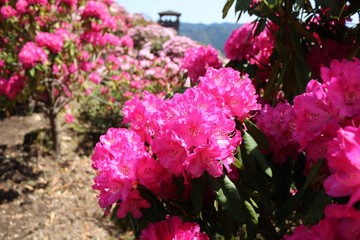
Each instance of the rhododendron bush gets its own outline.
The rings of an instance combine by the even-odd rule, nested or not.
[[[240,19],[244,12],[256,17],[254,21],[244,24],[229,35],[224,47],[226,63],[212,46],[204,46],[169,29],[144,20],[141,16],[128,14],[124,8],[109,1],[10,1],[1,1],[0,56],[0,93],[2,102],[21,101],[30,97],[44,104],[47,115],[54,120],[61,109],[65,110],[65,120],[70,123],[75,121],[69,102],[78,99],[84,116],[100,122],[89,127],[103,132],[92,154],[92,166],[96,173],[92,188],[98,192],[98,205],[115,221],[128,225],[138,239],[360,239],[360,180],[360,82],[359,24],[350,22],[360,9],[358,1],[317,0],[313,1],[265,0],[227,0],[223,9],[224,18],[233,8]]]
[[[92,159],[97,174],[93,188],[99,191],[98,200],[106,215],[111,211],[114,219],[131,222],[136,238],[145,239],[358,239],[360,235],[359,227],[360,173],[359,161],[360,151],[359,76],[360,72],[359,47],[359,24],[349,24],[360,7],[356,1],[298,1],[228,0],[223,9],[223,16],[227,15],[234,5],[236,14],[248,13],[257,17],[254,22],[244,24],[229,36],[224,48],[228,62],[223,66],[212,46],[189,46],[182,56],[174,50],[183,40],[172,40],[163,44],[164,52],[181,59],[176,61],[189,77],[190,86],[178,92],[164,96],[143,90],[126,101],[123,108],[123,128],[110,128],[96,145]],[[147,56],[157,55],[154,46],[149,44]],[[167,46],[174,46],[170,52]]]

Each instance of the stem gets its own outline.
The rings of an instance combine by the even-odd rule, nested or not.
[[[52,150],[54,151],[55,155],[55,160],[57,161],[61,159],[61,146],[60,141],[59,126],[57,120],[57,113],[55,112],[53,107],[50,107],[48,116],[50,123],[51,128],[52,146]]]

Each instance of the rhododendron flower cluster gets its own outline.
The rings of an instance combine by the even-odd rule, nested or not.
[[[120,198],[121,202],[118,214],[123,215],[124,210],[135,213],[135,216],[140,217],[140,215],[136,208],[150,207],[146,201],[141,199],[137,193],[133,193],[136,189],[139,177],[138,174],[139,164],[144,161],[150,161],[151,157],[147,151],[144,145],[140,140],[140,137],[133,132],[125,129],[120,129],[110,128],[107,133],[107,134],[100,137],[100,142],[96,144],[93,157],[92,155],[93,164],[93,168],[98,171],[93,188],[100,191],[99,200],[99,205],[103,208],[107,208],[118,201]],[[132,202],[132,208],[128,205]]]
[[[270,105],[266,104],[262,109],[260,115],[257,116],[257,126],[265,133],[269,140],[269,146],[270,150],[274,155],[273,160],[278,163],[284,163],[288,157],[295,159],[297,155],[299,147],[298,143],[296,139],[295,131],[294,126],[295,114],[292,106],[288,103],[279,102],[275,107],[271,107]]]
[[[140,237],[141,240],[151,240],[155,239],[172,240],[190,240],[188,239],[197,240],[207,240],[210,238],[205,234],[200,232],[200,228],[198,224],[189,222],[183,222],[180,217],[176,216],[171,217],[169,215],[165,220],[158,222],[149,224],[148,227],[143,230]]]
[[[360,211],[355,210],[354,208],[343,205],[331,204],[326,207],[325,212],[325,218],[321,220],[318,224],[314,226],[308,227],[301,225],[295,229],[293,235],[289,236],[285,236],[285,240],[311,240],[315,239],[324,240],[335,240],[340,239],[345,240],[355,240],[360,238]]]
[[[348,205],[351,206],[360,200],[360,164],[359,160],[360,152],[360,130],[359,126],[356,127],[350,126],[338,130],[336,138],[328,143],[328,147],[327,160],[330,171],[330,176],[325,180],[324,185],[326,192],[331,196],[339,197],[350,196]]]
[[[254,35],[257,24],[246,23],[239,28],[233,31],[230,36],[225,43],[224,50],[227,58],[231,60],[241,60],[245,59],[251,64],[257,65],[261,68],[268,65],[274,46],[274,33],[273,24],[269,23],[263,31],[257,36]]]
[[[61,51],[64,43],[64,39],[60,36],[56,34],[44,32],[39,32],[36,37],[35,39],[38,46],[43,47],[47,47],[51,52],[56,54],[57,53]]]
[[[38,46],[33,42],[29,42],[25,43],[18,55],[19,61],[25,68],[31,68],[38,64],[39,63],[45,63],[47,60],[47,55],[43,49]]]
[[[212,67],[217,69],[223,66],[218,56],[218,51],[210,45],[206,46],[208,47],[202,46],[187,49],[185,52],[183,61],[182,62],[182,67],[188,71],[188,75],[194,84],[197,82],[200,76],[204,76],[208,67]]]
[[[230,68],[226,68],[214,69],[210,67],[206,72],[205,76],[199,78],[200,82],[198,87],[206,93],[211,93],[217,100],[217,107],[224,108],[230,110],[232,116],[237,117],[241,121],[247,118],[251,117],[252,112],[260,109],[260,105],[257,102],[257,96],[255,88],[252,83],[247,74],[240,76],[239,72],[236,71]]]
[[[301,149],[306,149],[308,160],[314,160],[326,157],[328,147],[327,143],[335,137],[339,128],[354,124],[358,126],[358,120],[360,112],[359,102],[360,100],[358,77],[357,76],[360,70],[360,60],[356,59],[353,61],[344,60],[340,62],[337,60],[332,61],[329,68],[321,67],[321,75],[323,83],[313,80],[308,83],[305,93],[294,98],[294,109],[296,116],[295,122],[296,128],[296,133]]]

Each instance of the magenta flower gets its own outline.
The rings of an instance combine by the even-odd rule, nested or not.
[[[134,190],[129,193],[124,201],[120,203],[120,206],[117,212],[117,216],[120,218],[124,218],[125,217],[127,213],[131,213],[131,215],[135,218],[139,218],[143,215],[141,211],[142,208],[150,208],[151,204],[141,197],[139,191],[135,190]]]
[[[296,136],[294,130],[295,113],[292,107],[289,103],[284,103],[280,102],[273,108],[268,105],[265,105],[257,119],[257,126],[265,133],[269,140],[270,150],[274,155],[274,161],[280,164],[285,162],[288,157],[296,158],[299,146],[296,140]]]
[[[94,179],[95,183],[92,188],[101,192],[98,198],[99,204],[102,208],[107,208],[119,200],[125,201],[128,195],[138,181],[138,176],[137,174],[139,162],[147,158],[151,158],[139,136],[127,129],[122,129],[110,128],[107,132],[107,134],[100,137],[100,141],[96,144],[92,158],[93,164],[93,168],[97,171],[97,175]]]
[[[320,221],[317,225],[308,227],[301,225],[295,229],[293,235],[289,236],[285,236],[285,240],[311,240],[315,239],[324,240],[356,240],[360,238],[360,212],[351,207],[344,205],[331,204],[326,207],[325,212],[325,218]]]
[[[1,7],[0,12],[3,18],[5,19],[9,18],[13,16],[16,16],[17,12],[12,6],[8,5],[5,5]]]
[[[34,42],[28,42],[23,45],[23,46],[18,56],[19,62],[26,68],[31,68],[35,66],[36,64],[41,63],[45,63],[47,60],[47,55],[42,48],[38,47]]]
[[[225,68],[215,69],[211,67],[207,69],[205,76],[199,78],[200,81],[199,88],[203,90],[204,92],[212,94],[216,98],[218,103],[218,107],[223,108],[227,108],[231,111],[232,115],[238,117],[241,121],[251,116],[251,112],[255,110],[259,110],[260,106],[257,102],[257,96],[255,88],[250,80],[247,75],[240,77],[239,72],[231,68]]]
[[[187,49],[184,54],[184,58],[182,61],[182,67],[188,71],[188,75],[193,83],[197,83],[197,81],[200,76],[204,76],[208,67],[212,67],[217,69],[223,66],[218,56],[218,52],[210,45],[206,46],[208,47],[203,46],[195,47]]]
[[[197,223],[183,222],[180,217],[174,216],[172,217],[168,216],[165,220],[158,222],[154,223],[150,223],[147,228],[142,231],[140,238],[142,240],[152,240],[156,239],[169,240],[190,240],[188,239],[197,240],[207,240],[210,238],[204,233],[200,232],[200,228]]]
[[[340,62],[336,60],[332,61],[329,68],[321,67],[321,75],[322,79],[328,90],[327,97],[337,113],[342,117],[352,117],[360,114],[360,85],[359,81],[360,63],[360,59],[354,59],[354,61],[350,61],[344,60]]]
[[[265,30],[261,32],[258,36],[254,36],[255,29],[257,28],[257,24],[248,23],[243,25],[239,28],[233,31],[230,36],[225,43],[224,50],[227,58],[231,60],[242,60],[244,59],[248,61],[252,64],[258,65],[261,68],[269,64],[269,60],[273,50],[275,41],[273,32],[272,28],[276,26],[270,23],[266,26]]]
[[[360,163],[359,159],[360,153],[360,128],[348,126],[343,129],[338,129],[337,136],[333,141],[329,142],[328,149],[329,149],[327,158],[329,167],[331,174],[325,181],[324,184],[325,189],[328,194],[335,197],[350,196],[350,199],[347,205],[351,205],[360,200]]]
[[[53,33],[43,32],[39,32],[36,36],[35,40],[37,45],[41,47],[45,47],[49,49],[51,52],[56,54],[57,53],[61,52],[64,42],[62,37],[58,35]]]

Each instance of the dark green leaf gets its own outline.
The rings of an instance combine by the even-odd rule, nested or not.
[[[250,202],[249,201],[245,201],[243,202],[245,211],[244,210],[246,217],[246,224],[247,238],[245,239],[256,239],[256,236],[258,232],[258,216],[254,208]]]
[[[246,128],[247,126],[247,131],[254,139],[258,144],[261,150],[266,150],[269,148],[269,144],[267,136],[252,122],[250,120],[246,119],[245,122]]]
[[[237,0],[236,3],[235,8],[235,12],[241,11],[248,10],[250,3],[251,5],[252,0]]]
[[[312,225],[318,223],[319,221],[323,216],[324,210],[327,205],[331,202],[332,198],[326,194],[324,189],[321,190],[321,191],[317,193],[317,195],[313,201],[304,219],[304,224],[307,225]]]
[[[229,177],[225,175],[218,178],[214,178],[209,176],[210,187],[211,186],[213,190],[216,195],[216,199],[218,202],[219,206],[224,213],[228,216],[228,218],[234,221],[239,221],[242,217],[241,205],[240,204],[241,200],[240,195],[236,187],[232,181],[228,178]]]
[[[269,177],[272,177],[272,171],[265,158],[261,152],[258,146],[258,145],[254,139],[249,133],[245,132],[243,136],[243,140],[244,146],[246,150],[247,155],[251,155],[253,156],[253,160],[257,163],[256,164],[260,169],[263,172]]]
[[[234,2],[234,0],[227,0],[227,1],[223,8],[222,13],[223,13],[222,18],[225,18],[227,15],[229,10],[233,4]]]
[[[206,185],[205,182],[205,175],[203,175],[199,178],[192,179],[191,190],[191,199],[193,207],[196,215],[199,216],[202,210],[203,206],[204,194]]]

